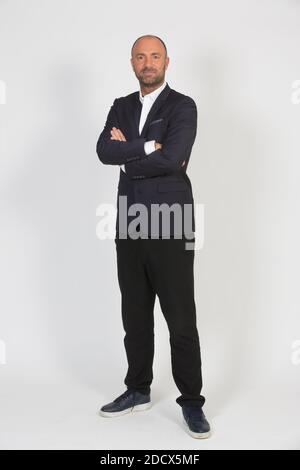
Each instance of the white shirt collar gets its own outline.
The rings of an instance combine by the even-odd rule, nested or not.
[[[167,82],[165,80],[164,82],[161,86],[150,93],[145,95],[143,98],[142,94],[140,89],[139,93],[139,97],[142,104],[145,97],[149,98],[153,103],[155,100],[165,87],[167,84]]]

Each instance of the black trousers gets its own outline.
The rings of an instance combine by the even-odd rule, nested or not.
[[[201,395],[202,379],[200,345],[196,322],[196,311],[194,297],[194,249],[186,249],[186,242],[192,244],[193,240],[169,238],[151,239],[133,238],[121,239],[116,236],[115,240],[116,248],[118,280],[121,293],[122,320],[125,333],[124,342],[128,364],[128,369],[124,382],[128,389],[138,390],[143,393],[150,393],[150,387],[153,379],[154,337],[154,306],[156,294],[158,296],[162,312],[167,323],[171,350],[171,362],[173,378],[181,394],[175,401],[180,405],[187,404],[202,407],[206,399]]]

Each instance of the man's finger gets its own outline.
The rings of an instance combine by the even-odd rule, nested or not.
[[[111,139],[116,140],[121,140],[120,136],[115,130],[111,130]]]
[[[118,128],[113,127],[111,132],[113,136],[114,136],[116,140],[125,141],[126,141],[126,139],[121,130],[117,129]]]
[[[126,141],[125,136],[123,134],[120,130],[118,130],[118,134],[120,138],[121,139],[119,140]]]
[[[118,132],[120,136],[122,141],[126,141],[126,139],[124,135],[121,130],[118,130]]]

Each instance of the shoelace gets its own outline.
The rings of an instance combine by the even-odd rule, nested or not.
[[[133,393],[132,391],[127,389],[124,393],[114,400],[116,403],[121,401],[125,399],[131,394]]]
[[[198,411],[200,410],[193,408],[189,408],[187,414],[189,419],[193,422],[201,422],[206,419],[204,414],[202,410]]]

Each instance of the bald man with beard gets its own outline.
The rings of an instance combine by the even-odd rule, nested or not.
[[[97,142],[97,155],[103,164],[120,166],[117,203],[116,235],[115,239],[118,279],[121,294],[122,318],[125,334],[124,341],[129,369],[124,380],[126,390],[111,402],[101,407],[99,414],[105,417],[114,417],[151,408],[150,394],[153,377],[154,339],[154,303],[157,296],[168,327],[171,352],[172,375],[180,393],[176,401],[181,408],[187,431],[192,437],[202,439],[210,436],[210,426],[203,412],[205,397],[201,395],[202,385],[201,357],[194,296],[194,257],[195,235],[194,203],[191,183],[186,173],[197,130],[197,106],[192,98],[171,88],[164,78],[169,62],[166,45],[159,36],[145,35],[136,39],[131,50],[131,65],[140,86],[139,91],[115,99],[108,114],[106,122]],[[137,203],[142,209],[139,217],[135,217],[127,210]],[[153,208],[162,206],[169,209],[155,217]],[[170,209],[174,204],[178,210],[175,215]],[[178,213],[182,216],[178,223]]]

